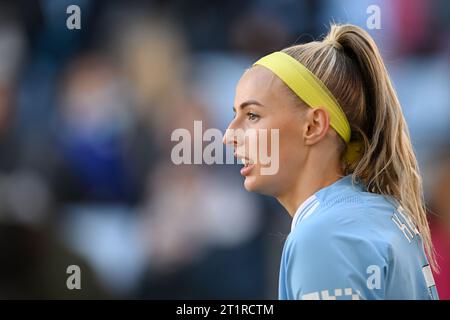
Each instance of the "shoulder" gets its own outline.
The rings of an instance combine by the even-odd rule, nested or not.
[[[404,271],[412,274],[411,268],[415,268],[418,264],[418,249],[414,241],[410,241],[405,236],[405,227],[409,222],[404,219],[404,215],[397,207],[395,201],[380,195],[358,190],[345,186],[318,195],[319,204],[314,212],[307,217],[299,221],[288,236],[285,245],[284,257],[282,266],[286,270],[287,288],[292,291],[292,296],[296,297],[324,291],[324,296],[328,298],[328,292],[339,292],[348,287],[365,299],[375,299],[384,298],[387,287],[392,281],[393,274],[400,274]]]
[[[340,199],[331,199],[321,202],[313,214],[300,222],[292,231],[287,240],[286,244],[288,253],[304,255],[321,253],[330,257],[338,259],[339,255],[349,257],[353,257],[358,261],[366,260],[371,261],[375,258],[388,262],[391,250],[391,244],[399,235],[391,218],[396,208],[382,197],[377,195],[352,193],[350,194],[342,195]]]
[[[355,204],[347,204],[337,210],[333,207],[320,209],[295,227],[285,242],[285,255],[283,263],[290,283],[289,287],[294,297],[300,297],[319,292],[326,292],[321,295],[327,297],[333,292],[356,292],[357,296],[349,295],[354,298],[359,297],[366,299],[379,299],[384,297],[385,281],[388,272],[390,261],[390,250],[388,241],[379,235],[379,230],[366,208]],[[374,273],[378,280],[374,283],[380,283],[379,287],[372,288],[371,277]]]
[[[320,292],[324,298],[335,292],[357,292],[356,296],[350,294],[353,298],[358,297],[366,299],[378,299],[384,297],[385,280],[389,267],[389,243],[383,238],[378,236],[377,228],[364,208],[354,205],[348,205],[344,208],[351,209],[351,213],[342,213],[334,211],[330,208],[326,209],[320,209],[298,225],[291,233],[285,242],[285,255],[283,263],[289,284],[288,288],[293,292],[292,297],[301,297]],[[370,279],[372,274],[376,274],[380,286],[372,290]]]

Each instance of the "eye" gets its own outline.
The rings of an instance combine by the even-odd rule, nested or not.
[[[247,114],[248,118],[250,121],[254,121],[258,119],[259,119],[259,115],[256,114],[252,112],[248,112]]]

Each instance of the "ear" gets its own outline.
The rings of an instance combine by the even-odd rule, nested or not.
[[[305,145],[312,145],[317,143],[323,139],[327,133],[330,125],[330,119],[329,114],[322,106],[317,108],[310,108],[306,114],[305,120],[306,120],[303,134]]]

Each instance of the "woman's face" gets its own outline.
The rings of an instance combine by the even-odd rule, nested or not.
[[[303,135],[306,125],[303,119],[309,108],[299,106],[295,101],[293,95],[288,93],[288,89],[280,79],[268,69],[257,65],[244,73],[237,86],[234,104],[235,117],[230,124],[225,135],[224,143],[235,145],[235,156],[245,162],[246,160],[251,164],[241,169],[241,173],[245,178],[244,186],[249,191],[257,192],[268,195],[277,196],[290,189],[300,174],[305,157],[305,148],[303,142]],[[240,129],[245,134],[244,138],[238,134]],[[269,156],[266,160],[260,156]],[[275,134],[278,129],[278,138]]]

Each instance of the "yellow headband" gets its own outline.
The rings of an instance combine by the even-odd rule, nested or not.
[[[350,140],[351,130],[347,118],[336,100],[330,91],[326,87],[320,79],[319,79],[302,64],[288,54],[281,52],[275,52],[258,60],[254,65],[261,65],[267,68],[277,75],[285,84],[311,108],[323,107],[330,113],[330,124],[343,139],[347,144]]]
[[[351,135],[351,131],[349,123],[341,107],[331,92],[327,88],[320,79],[319,79],[309,70],[302,64],[288,54],[281,52],[275,52],[258,60],[254,65],[260,65],[266,67],[279,77],[285,84],[311,108],[323,107],[330,113],[330,124],[334,129],[343,139],[348,145],[346,157],[348,162],[352,162],[357,158],[360,148],[360,144],[349,144]]]

